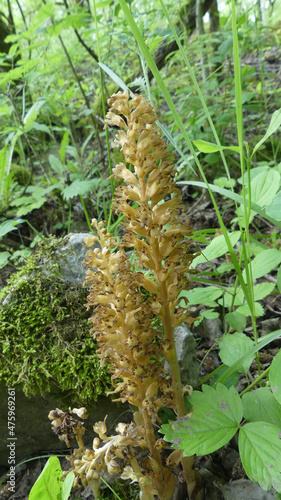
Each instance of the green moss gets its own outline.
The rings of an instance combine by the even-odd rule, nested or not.
[[[70,392],[73,401],[85,404],[90,401],[95,401],[100,394],[104,394],[111,380],[106,367],[102,368],[96,353],[96,344],[90,333],[89,315],[85,307],[87,291],[75,283],[64,283],[59,273],[58,250],[65,242],[53,238],[43,244],[38,252],[28,260],[27,265],[12,277],[10,284],[1,291],[0,298],[11,297],[0,306],[0,381],[4,381],[7,386],[21,388],[27,396],[38,393],[43,395],[55,387]]]

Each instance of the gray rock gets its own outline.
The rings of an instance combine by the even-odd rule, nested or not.
[[[258,484],[246,479],[240,479],[227,484],[222,487],[222,492],[225,500],[276,500],[276,492],[272,489],[267,492],[261,488]]]
[[[51,423],[48,417],[50,410],[58,408],[63,410],[67,410],[71,404],[71,398],[66,394],[57,390],[53,393],[47,394],[44,398],[38,395],[33,396],[29,398],[24,395],[22,391],[16,389],[16,394],[15,405],[16,409],[15,420],[15,441],[16,463],[18,463],[25,458],[40,454],[44,455],[49,451],[58,450],[58,453],[62,453],[67,450],[65,443],[59,440],[53,432],[51,428]],[[107,427],[110,435],[120,421],[127,422],[131,420],[131,415],[128,405],[113,403],[109,397],[103,396],[98,399],[96,404],[86,406],[90,416],[84,423],[87,430],[84,441],[86,445],[90,445],[94,436],[93,427],[94,423],[101,420],[107,415]],[[7,422],[8,402],[8,396],[7,387],[3,384],[0,388],[1,397],[0,400],[0,433],[1,437],[0,446],[0,467],[8,467],[9,450],[6,445],[13,440],[8,440],[10,436]],[[71,445],[76,448],[76,441],[72,440]],[[80,407],[76,403],[74,407]]]
[[[193,335],[191,331],[185,326],[180,326],[175,328],[175,341],[177,356],[178,358],[182,384],[187,385],[195,386],[197,384],[199,373],[199,366],[197,361],[196,348],[196,343]],[[170,372],[169,364],[166,361],[165,365],[165,369]]]
[[[62,254],[62,258],[59,259],[59,265],[60,263],[62,277],[64,282],[68,282],[83,283],[85,276],[85,269],[83,266],[83,262],[85,258],[86,252],[89,250],[83,246],[83,242],[85,238],[89,236],[93,236],[93,233],[72,233],[65,237],[66,242],[65,246],[60,249],[60,254]]]

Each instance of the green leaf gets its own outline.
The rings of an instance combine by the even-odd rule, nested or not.
[[[235,152],[239,153],[239,148],[236,146],[226,147],[228,146],[220,146],[216,144],[207,141],[201,140],[197,140],[193,141],[194,145],[198,148],[200,152],[207,153],[212,153],[224,150],[231,150]]]
[[[174,444],[175,448],[182,449],[185,456],[190,456],[194,454],[201,455],[209,454],[227,444],[237,431],[240,422],[242,418],[242,403],[238,393],[234,387],[228,388],[221,384],[217,384],[216,389],[206,385],[202,386],[202,392],[198,391],[194,391],[190,399],[190,401],[193,407],[193,411],[189,416],[181,417],[176,421],[162,426],[161,432],[165,434],[164,439]]]
[[[216,369],[213,377],[210,381],[210,386],[215,386],[219,380],[222,375],[229,369],[226,365],[222,364]],[[225,385],[228,389],[232,386],[236,386],[239,381],[240,376],[238,370],[230,374],[228,378],[224,380],[223,385]]]
[[[214,307],[218,305],[214,301],[218,298],[223,294],[223,291],[220,287],[210,286],[205,288],[197,288],[190,290],[185,290],[180,293],[179,297],[186,297],[188,300],[188,305],[199,304],[203,304],[210,307]],[[186,307],[185,300],[180,302],[181,307]]]
[[[2,251],[4,252],[0,252],[0,269],[1,269],[6,266],[8,262],[10,257],[11,257],[11,254],[7,251]]]
[[[210,190],[235,201],[241,204],[244,204],[244,200],[242,196],[229,190],[212,184],[208,184],[208,186],[205,182],[197,181],[182,181],[177,184],[198,186]],[[266,213],[266,210],[262,209],[257,203],[252,203],[252,209],[257,213],[277,226],[281,228],[281,221],[277,220]]]
[[[234,179],[229,179],[226,177],[220,177],[214,180],[214,184],[217,186],[230,188],[235,186],[236,182],[236,180]]]
[[[281,108],[273,113],[268,129],[266,133],[262,139],[257,143],[253,150],[252,156],[255,152],[256,152],[259,147],[279,128],[281,124]]]
[[[246,303],[237,308],[237,312],[246,316],[250,316],[251,315],[251,311],[249,305]],[[254,312],[256,317],[260,317],[264,315],[264,310],[262,305],[258,302],[255,302],[253,303],[254,307]]]
[[[268,334],[261,339],[258,340],[258,345],[256,345],[247,353],[242,356],[241,357],[234,365],[228,368],[219,379],[219,382],[222,383],[235,372],[241,363],[250,356],[251,356],[266,346],[271,342],[281,336],[281,329],[279,329],[269,334]]]
[[[261,487],[267,491],[272,487],[281,492],[281,463],[280,459],[281,453],[281,440],[280,429],[272,424],[264,422],[251,422],[242,427],[239,433],[238,442],[240,457],[246,473],[253,482],[258,482]]]
[[[195,258],[191,266],[194,267],[200,263],[213,260],[223,255],[228,252],[228,247],[224,237],[224,235],[219,235],[213,239],[209,245],[203,250],[202,254]],[[240,237],[240,231],[235,231],[231,233],[228,233],[232,246],[236,244]]]
[[[281,353],[281,349],[274,358],[271,365],[269,373],[269,379],[271,387],[272,392],[277,401],[281,404]]]
[[[10,232],[17,229],[17,224],[20,224],[25,222],[25,220],[23,219],[17,219],[15,220],[7,220],[1,223],[0,226],[0,238],[1,238]]]
[[[61,495],[61,499],[59,500],[68,500],[69,498],[75,476],[74,471],[73,473],[72,471],[68,473],[63,483],[62,488]]]
[[[47,200],[47,198],[43,197],[40,200],[34,201],[34,203],[22,206],[17,210],[17,214],[18,216],[22,216],[26,215],[32,211],[36,209],[39,209]]]
[[[62,490],[62,472],[59,460],[56,456],[51,456],[47,462],[44,468],[30,492],[28,500],[56,500],[60,494]]]
[[[269,169],[262,172],[253,178],[251,182],[251,197],[252,201],[259,204],[259,206],[263,207],[271,204],[279,188],[280,182],[280,174],[275,170]]]
[[[245,334],[236,332],[232,334],[226,334],[218,341],[220,350],[219,354],[221,359],[224,364],[228,366],[232,366],[245,354],[254,346],[254,342],[248,337]],[[237,369],[243,373],[247,373],[253,360],[255,356],[253,355],[246,358],[240,365]]]
[[[32,127],[33,121],[34,123],[38,115],[38,113],[41,108],[46,102],[44,99],[41,99],[39,100],[33,104],[25,116],[23,120],[24,128],[25,131],[29,131]]]
[[[271,204],[265,207],[265,210],[268,216],[269,215],[270,217],[274,217],[275,219],[280,221],[281,219],[281,191],[279,191],[273,200]]]
[[[254,296],[254,300],[258,301],[263,299],[270,294],[271,294],[275,287],[275,283],[268,282],[264,282],[258,284],[253,287]]]
[[[257,421],[264,421],[272,424],[276,426],[281,430],[281,406],[276,399],[268,386],[263,388],[259,388],[252,392],[248,392],[243,395],[242,399],[243,409],[243,413],[244,417],[248,422]]]
[[[269,273],[279,265],[281,261],[281,251],[274,249],[268,249],[261,252],[253,259],[251,263],[252,271],[252,279],[254,280],[263,276],[268,273]],[[245,281],[247,280],[245,269],[244,269],[242,274]]]
[[[63,195],[64,199],[68,201],[70,199],[76,196],[80,195],[82,196],[91,192],[94,188],[98,187],[99,181],[100,183],[99,179],[94,179],[90,180],[82,181],[77,180],[73,182],[63,190]]]
[[[64,171],[64,167],[59,158],[52,154],[50,154],[48,158],[51,168],[57,173],[61,175]]]
[[[225,319],[230,326],[235,330],[238,332],[242,332],[245,329],[246,325],[246,316],[236,311],[233,312],[230,312],[225,315]]]

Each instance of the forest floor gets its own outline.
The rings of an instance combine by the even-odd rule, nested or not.
[[[197,459],[197,466],[206,480],[206,500],[221,500],[225,498],[222,493],[223,486],[231,482],[247,478],[240,460],[237,445],[237,439],[233,438],[229,444],[216,452]],[[221,308],[220,318],[212,320],[205,320],[197,327],[193,329],[195,338],[197,342],[197,357],[200,364],[200,378],[204,377],[220,365],[219,351],[216,340],[221,337],[224,331],[223,320],[223,312]],[[192,225],[195,231],[218,227],[216,214],[207,192],[203,193],[194,200],[194,188],[183,189],[183,195],[187,211]],[[28,500],[28,495],[32,486],[39,475],[47,459],[39,458],[24,463],[17,468],[16,493],[9,494],[7,483],[0,486],[0,500]],[[281,328],[281,299],[280,295],[273,294],[268,296],[263,301],[264,315],[258,319],[258,331],[261,336]],[[278,339],[267,348],[260,351],[260,368],[263,372],[270,364],[281,346],[281,340]],[[257,361],[253,361],[247,376],[241,374],[236,387],[240,392],[257,377],[258,371]],[[220,200],[220,208],[227,227],[234,214],[234,205],[228,202],[226,207],[224,200]],[[255,229],[265,236],[270,235],[273,230],[269,222],[257,217]],[[92,500],[94,498],[88,488],[72,494],[72,498],[78,498]],[[231,272],[224,275],[224,285],[233,284],[234,277]],[[271,273],[262,279],[276,283],[276,272]],[[2,287],[12,269],[7,266],[2,277]],[[190,311],[195,318],[200,312],[200,307],[192,306]],[[227,258],[224,256],[213,262],[214,266],[219,265]],[[243,331],[251,337],[253,332],[250,325]],[[109,499],[114,498],[108,489],[108,495],[105,491],[103,498]],[[260,498],[267,499],[274,497],[271,492]],[[127,494],[120,493],[122,500],[128,500]],[[34,220],[31,222],[36,225],[36,209],[33,213]],[[281,239],[280,232],[276,237],[280,245]],[[138,498],[135,492],[132,500]],[[184,500],[184,495],[176,500]],[[42,455],[46,454],[42,449]],[[201,286],[206,286],[203,282]]]

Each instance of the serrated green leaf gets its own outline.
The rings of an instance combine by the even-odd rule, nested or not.
[[[63,174],[64,170],[64,167],[59,158],[52,154],[50,154],[48,158],[50,165],[53,170],[59,174]]]
[[[212,260],[221,256],[228,252],[228,248],[227,244],[223,235],[219,235],[211,241],[211,242],[202,252],[202,254],[195,258],[191,266],[194,267],[200,263],[208,261],[212,261]],[[238,241],[240,237],[240,231],[235,231],[231,233],[228,233],[232,246],[234,246]]]
[[[225,315],[225,319],[230,326],[238,332],[242,332],[245,329],[246,325],[246,316],[236,311],[228,313]]]
[[[217,384],[216,388],[204,385],[202,387],[202,392],[198,391],[194,391],[190,399],[194,411],[188,416],[182,417],[171,423],[162,426],[161,431],[165,434],[164,439],[172,443],[178,449],[182,449],[185,456],[190,456],[194,454],[201,455],[209,454],[227,444],[237,431],[240,422],[242,418],[242,403],[238,393],[234,387],[228,388],[221,384]]]
[[[43,197],[39,200],[35,201],[35,202],[28,205],[22,206],[17,210],[17,214],[18,216],[22,216],[26,215],[32,211],[36,209],[38,209],[48,200],[44,197]]]
[[[56,456],[51,456],[47,462],[43,470],[32,488],[29,496],[29,500],[52,500],[57,499],[61,492],[63,483],[62,482],[62,472],[59,460]]]
[[[238,443],[241,461],[247,475],[254,482],[258,482],[261,487],[267,491],[272,487],[281,492],[281,463],[280,459],[281,453],[281,439],[280,429],[272,424],[264,422],[251,422],[242,427],[239,432]]]
[[[256,152],[259,147],[279,128],[281,124],[281,108],[273,113],[268,129],[265,134],[263,138],[259,141],[255,147],[254,147],[252,155]]]
[[[251,315],[251,311],[247,303],[244,304],[238,307],[236,311],[241,314],[244,314],[245,316],[249,316]],[[260,317],[264,315],[264,309],[262,305],[258,302],[254,302],[254,309],[255,315],[256,317]]]
[[[259,388],[254,391],[245,393],[242,398],[243,410],[243,415],[245,419],[249,422],[258,421],[264,421],[272,424],[281,429],[281,406],[273,395],[269,387],[265,387],[263,388]]]
[[[93,188],[97,187],[99,183],[99,179],[91,179],[93,180],[81,181],[77,180],[73,182],[63,190],[63,196],[65,200],[68,200],[76,196],[80,195],[82,196],[89,193],[93,190]]]
[[[217,306],[215,300],[219,298],[223,293],[222,289],[214,286],[210,286],[205,288],[197,288],[190,290],[185,290],[180,293],[179,297],[186,297],[188,300],[188,306],[196,304],[203,304],[208,306],[213,307]],[[186,303],[183,301],[180,302],[181,307],[186,307]]]
[[[224,364],[228,366],[232,366],[244,355],[254,346],[254,342],[248,337],[245,334],[236,332],[232,334],[226,334],[218,341],[220,350],[219,354],[221,359]],[[252,362],[255,356],[253,355],[243,361],[237,370],[247,373]]]
[[[198,148],[200,152],[207,153],[212,153],[224,150],[231,150],[235,152],[239,153],[239,147],[235,146],[228,147],[226,146],[220,146],[216,144],[207,141],[201,140],[197,140],[193,141],[194,145]]]
[[[261,252],[251,261],[252,273],[252,279],[254,280],[263,276],[268,273],[269,273],[279,265],[281,261],[281,251],[276,249],[268,249]],[[242,274],[245,281],[247,280],[245,269]]]
[[[265,207],[266,214],[270,216],[270,217],[274,217],[276,220],[280,221],[281,219],[281,191],[279,191],[273,200],[271,204]]]
[[[254,300],[261,300],[265,298],[267,296],[273,291],[275,287],[275,283],[268,282],[264,282],[258,284],[253,287],[254,295]]]
[[[281,349],[274,358],[271,365],[269,373],[269,379],[271,387],[272,392],[277,401],[281,404],[281,353]]]

